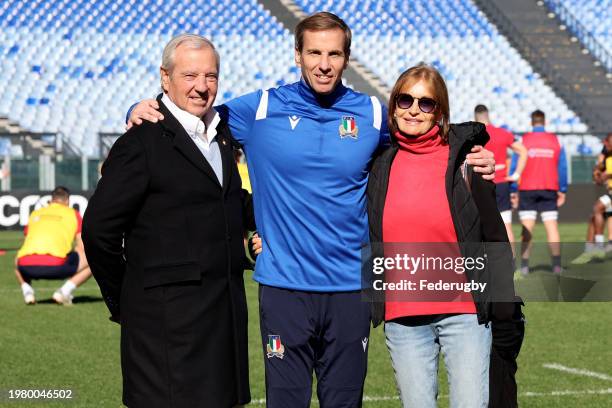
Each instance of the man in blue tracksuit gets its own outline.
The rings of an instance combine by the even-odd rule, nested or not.
[[[236,140],[241,143],[248,158],[258,230],[263,246],[262,254],[258,257],[254,278],[259,284],[260,327],[265,358],[267,404],[271,407],[310,407],[313,368],[318,378],[317,392],[321,407],[360,407],[366,371],[370,313],[368,303],[361,301],[360,248],[368,239],[365,195],[369,163],[374,153],[388,138],[385,109],[378,99],[356,92],[342,85],[341,79],[350,51],[350,30],[342,20],[328,13],[320,13],[301,22],[296,29],[296,63],[302,68],[302,80],[290,85],[246,95],[219,107],[222,117],[226,117]]]
[[[376,150],[389,142],[386,109],[377,98],[358,93],[342,85],[341,79],[350,55],[351,32],[345,22],[333,14],[324,12],[312,15],[299,23],[295,33],[296,44],[295,59],[302,72],[302,79],[296,83],[245,95],[217,108],[247,155],[258,230],[264,250],[257,260],[254,278],[259,284],[260,327],[265,361],[267,407],[310,407],[313,369],[317,376],[317,393],[321,407],[360,407],[366,373],[370,314],[369,303],[361,301],[361,247],[369,241],[365,194],[370,161]],[[129,119],[135,124],[152,114],[152,102],[143,101],[140,113],[135,110]],[[488,168],[492,167],[491,152],[475,155]]]

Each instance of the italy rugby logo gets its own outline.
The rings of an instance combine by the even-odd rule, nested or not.
[[[267,358],[277,357],[283,360],[284,354],[285,349],[281,342],[280,335],[268,335],[267,354]]]
[[[339,130],[340,136],[341,138],[350,137],[354,139],[357,139],[358,132],[358,128],[356,124],[355,118],[352,116],[343,116]]]

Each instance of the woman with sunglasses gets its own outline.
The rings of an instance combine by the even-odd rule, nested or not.
[[[483,125],[473,122],[455,125],[449,123],[449,105],[447,89],[444,80],[436,69],[420,63],[401,74],[391,92],[388,121],[393,144],[375,159],[368,184],[368,209],[371,243],[385,243],[385,249],[372,247],[373,254],[389,257],[399,254],[387,243],[409,243],[403,245],[422,245],[424,257],[433,252],[454,253],[465,258],[483,256],[483,242],[507,242],[505,228],[497,210],[494,184],[484,179],[464,164],[466,155],[474,145],[484,145],[489,138]],[[372,318],[375,326],[384,320],[386,341],[391,357],[403,407],[431,408],[436,406],[439,353],[444,356],[449,382],[451,407],[487,407],[489,399],[489,362],[492,337],[489,323],[492,317],[490,284],[485,291],[452,292],[420,293],[405,291],[400,295],[387,289],[385,303],[373,303]],[[502,274],[496,282],[512,290],[512,256],[508,244],[507,250],[498,248],[494,258],[489,255],[485,273],[467,269],[464,274],[452,272],[453,278],[459,283],[473,280],[479,283],[491,283],[490,271]],[[388,269],[383,276],[387,283],[394,279]],[[425,276],[418,271],[412,277],[417,283]]]

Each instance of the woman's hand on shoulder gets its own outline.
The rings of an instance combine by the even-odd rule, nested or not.
[[[495,177],[495,163],[494,156],[492,152],[479,145],[477,145],[472,148],[470,153],[466,156],[466,160],[467,164],[472,165],[475,172],[482,174],[482,177],[486,180],[492,181]]]

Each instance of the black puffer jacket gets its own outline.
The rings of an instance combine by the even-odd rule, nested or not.
[[[467,279],[488,283],[484,292],[472,292],[476,305],[479,324],[488,323],[492,318],[492,299],[512,301],[514,297],[512,253],[509,244],[495,244],[489,245],[485,243],[508,243],[507,233],[497,207],[494,183],[483,179],[480,174],[473,172],[469,166],[461,168],[466,156],[474,145],[485,145],[489,138],[484,125],[473,122],[452,125],[449,134],[450,151],[446,174],[446,191],[453,221],[460,248],[463,256],[475,258],[486,254],[487,266],[482,270],[466,270]],[[379,243],[383,242],[382,230],[383,212],[387,191],[391,166],[398,150],[398,145],[394,142],[390,147],[380,153],[373,163],[367,190],[368,208],[372,257],[383,257],[383,247]],[[375,327],[384,320],[384,300],[378,293],[372,303],[372,322]],[[501,308],[497,307],[494,312],[496,318],[510,318],[514,307]]]

